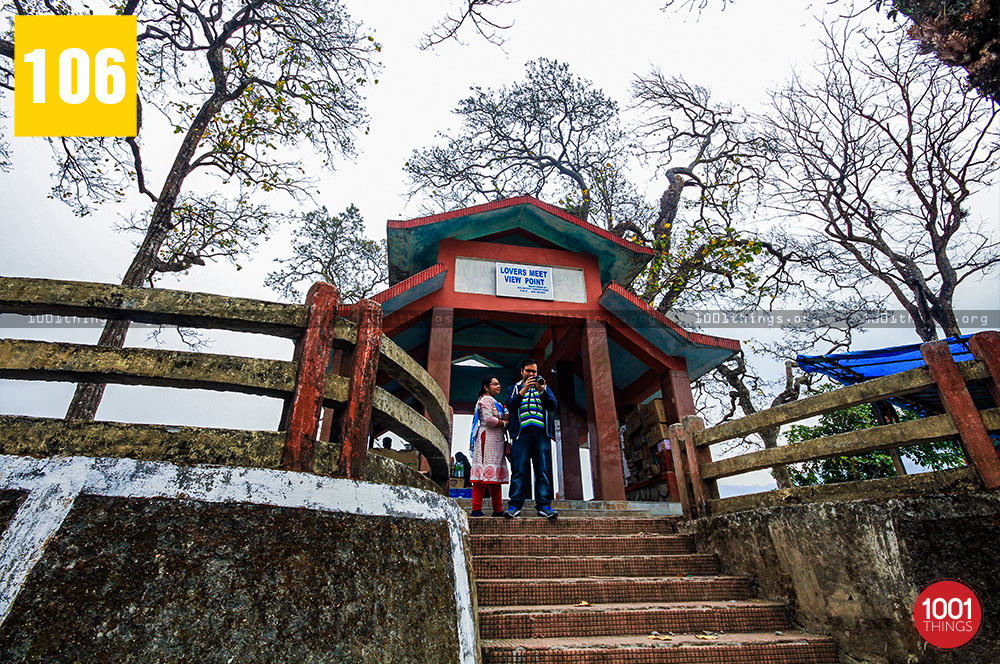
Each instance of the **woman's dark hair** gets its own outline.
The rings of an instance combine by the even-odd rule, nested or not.
[[[488,375],[483,378],[481,384],[481,388],[479,394],[481,396],[487,394],[488,388],[494,379],[499,380],[496,375]]]

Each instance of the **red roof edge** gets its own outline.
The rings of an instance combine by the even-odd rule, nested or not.
[[[369,299],[382,304],[412,288],[446,271],[446,266],[440,262],[370,297]],[[350,305],[341,305],[338,309],[338,315],[345,316],[350,309]]]
[[[459,217],[526,204],[531,205],[596,234],[636,253],[653,255],[654,251],[650,248],[631,242],[608,231],[574,216],[562,209],[539,200],[529,195],[520,196],[491,202],[471,207],[408,220],[391,220],[387,222],[388,228],[399,229],[406,229],[435,223]]]
[[[611,281],[605,289],[605,292],[612,291],[623,297],[642,310],[690,342],[736,351],[740,351],[740,342],[737,340],[698,333],[688,332],[675,323],[634,294],[630,292],[616,282]]]

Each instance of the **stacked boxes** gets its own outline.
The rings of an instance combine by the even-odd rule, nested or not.
[[[625,456],[631,476],[626,491],[636,484],[651,482],[664,482],[670,485],[669,495],[676,496],[676,492],[669,438],[666,412],[662,399],[654,399],[648,403],[639,406],[625,416]],[[627,496],[631,499],[639,499],[633,496]]]

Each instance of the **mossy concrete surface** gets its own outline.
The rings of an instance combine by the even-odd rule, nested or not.
[[[161,461],[187,465],[217,465],[239,467],[277,469],[281,468],[282,450],[285,436],[283,432],[255,431],[108,422],[88,422],[0,415],[0,454],[22,455],[35,457],[76,456],[127,458],[148,461]],[[364,480],[377,483],[411,487],[443,493],[442,488],[415,470],[380,456],[368,454],[362,470]],[[340,442],[316,441],[315,473],[335,477],[341,450]]]
[[[951,664],[996,664],[1000,657],[1000,494],[985,492],[970,492],[902,499],[844,501],[772,507],[702,518],[680,525],[694,534],[698,550],[717,552],[724,573],[749,576],[761,598],[788,601],[796,622],[809,631],[835,637],[844,664],[909,664],[920,662]],[[928,646],[917,633],[913,621],[913,607],[920,591],[934,581],[945,578],[959,580],[974,589],[982,604],[983,624],[976,638],[962,649],[944,652]]]
[[[386,517],[367,517],[256,505],[80,496],[28,580],[0,631],[0,662],[290,662],[441,663],[457,661],[456,615],[447,524]]]
[[[0,541],[0,662],[232,663],[237,662],[384,664],[478,664],[476,612],[466,516],[453,501],[430,491],[280,470],[179,464],[106,457],[64,456],[38,459],[0,455],[0,522],[6,521]]]
[[[0,532],[4,531],[12,518],[25,499],[27,493],[20,491],[0,491]]]
[[[295,388],[296,363],[285,361],[159,349],[123,348],[22,340],[0,339],[0,377],[24,380],[97,380],[119,384],[152,385],[168,387],[221,390],[281,398],[291,394]]]
[[[108,318],[126,318],[134,321],[160,324],[164,323],[192,327],[203,327],[270,334],[296,338],[308,322],[307,308],[303,306],[193,292],[132,287],[110,284],[38,279],[0,277],[0,308],[6,312],[25,314],[53,314],[69,316]]]

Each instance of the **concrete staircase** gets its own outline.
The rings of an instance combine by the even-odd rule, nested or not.
[[[654,503],[631,501],[597,501],[555,500],[550,505],[559,513],[560,517],[619,517],[638,516],[642,517],[657,516],[681,516],[680,504],[670,503]],[[533,500],[526,500],[521,518],[536,518],[535,504]],[[471,499],[463,498],[458,498],[454,499],[467,513],[471,511]],[[487,515],[491,514],[492,508],[488,497],[484,502],[484,509]]]
[[[476,577],[484,664],[655,664],[666,663],[735,664],[838,664],[836,648],[831,639],[791,630],[786,605],[751,598],[748,579],[721,575],[715,555],[695,552],[691,537],[675,532],[676,517],[652,516],[638,508],[620,509],[601,506],[584,516],[569,517],[566,512],[589,512],[585,509],[560,511],[560,519],[549,521],[539,518],[470,518],[471,544]]]

